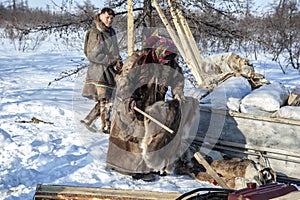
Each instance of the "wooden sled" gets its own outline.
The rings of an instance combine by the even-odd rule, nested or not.
[[[216,109],[212,109],[205,107],[200,109],[200,121],[197,136],[195,142],[201,146],[219,151],[231,157],[238,157],[242,158],[246,157],[250,159],[261,163],[268,167],[270,167],[277,172],[277,177],[286,180],[292,180],[292,182],[296,182],[300,181],[300,156],[299,152],[300,146],[300,121],[296,120],[288,119],[267,117]]]
[[[103,188],[87,187],[75,186],[53,185],[44,185],[40,184],[36,186],[36,191],[34,199],[37,200],[72,200],[117,200],[158,200],[162,199],[169,200],[173,200],[178,198],[178,197],[183,194],[174,192],[160,192],[140,190],[125,190],[109,188]]]

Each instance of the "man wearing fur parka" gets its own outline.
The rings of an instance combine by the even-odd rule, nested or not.
[[[85,84],[81,95],[97,102],[95,106],[81,123],[85,125],[89,130],[96,131],[92,127],[96,119],[101,115],[102,131],[109,134],[110,124],[109,113],[111,109],[110,102],[115,85],[115,76],[122,66],[122,61],[119,52],[115,30],[112,28],[112,24],[115,14],[113,10],[109,8],[103,8],[100,13],[94,16],[95,26],[88,31],[85,38],[84,52],[90,63],[87,72]]]
[[[141,54],[139,53],[127,58],[120,74],[116,78],[117,85],[113,109],[111,130],[109,140],[109,145],[106,159],[107,167],[123,174],[130,175],[135,179],[141,179],[145,181],[151,181],[156,180],[157,174],[163,175],[172,173],[177,161],[189,147],[188,138],[192,138],[192,133],[196,133],[198,126],[198,101],[184,96],[183,88],[184,86],[184,78],[182,70],[175,59],[177,55],[172,41],[166,38],[152,37],[145,41],[147,46]],[[171,93],[167,93],[169,87]]]

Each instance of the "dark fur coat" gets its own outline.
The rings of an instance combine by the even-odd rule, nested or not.
[[[92,99],[96,100],[100,100],[103,98],[109,99],[112,95],[112,93],[115,88],[115,79],[116,71],[111,64],[115,59],[119,58],[119,51],[117,41],[116,34],[113,28],[105,26],[100,19],[98,14],[93,18],[96,26],[90,29],[86,34],[84,48],[84,52],[90,63],[88,69],[86,77],[86,81],[82,92],[82,96]]]
[[[173,95],[183,96],[183,76],[180,76],[180,71],[174,67],[154,63],[145,65],[138,65],[139,59],[146,59],[142,56],[134,55],[125,61],[122,74],[117,77],[117,90],[114,105],[107,157],[107,164],[108,168],[114,169],[122,173],[129,174],[154,172],[167,173],[172,172],[175,162],[185,151],[189,145],[188,141],[192,141],[193,136],[197,131],[199,118],[198,101],[191,98],[187,98],[183,101],[178,99],[166,100],[165,97],[168,86],[171,86]],[[174,133],[170,133],[154,122],[133,109],[134,105],[174,131]]]

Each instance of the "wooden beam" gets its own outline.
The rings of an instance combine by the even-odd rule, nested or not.
[[[179,18],[180,23],[183,27],[183,29],[185,32],[186,37],[190,39],[188,40],[191,47],[193,53],[197,61],[199,69],[198,70],[200,74],[202,80],[203,82],[203,78],[201,75],[201,65],[203,61],[202,57],[197,44],[191,31],[187,21],[186,20],[182,13],[182,11],[179,7],[179,2],[180,1],[176,0],[177,5],[175,9],[177,14]]]
[[[127,36],[128,42],[128,57],[133,55],[134,51],[134,22],[133,9],[132,0],[128,0],[128,12],[127,27],[127,31],[128,31],[127,35],[128,37]]]
[[[195,43],[194,38],[190,31],[189,27],[184,18],[182,14],[180,16],[179,10],[177,4],[175,9],[172,3],[173,0],[168,0],[168,3],[172,17],[174,24],[176,28],[185,53],[186,53],[186,59],[184,60],[190,60],[192,64],[190,68],[197,82],[200,86],[203,85],[203,79],[201,75],[201,62],[198,62],[197,58],[195,57],[199,56],[194,53],[193,46],[195,46],[191,44]],[[189,35],[187,34],[190,33]]]
[[[200,74],[199,69],[199,67],[195,58],[192,53],[192,49],[189,49],[183,28],[180,28],[180,22],[177,17],[175,18],[174,19],[174,23],[177,27],[176,29],[181,33],[176,33],[172,27],[170,22],[169,22],[164,14],[163,10],[160,7],[157,1],[158,0],[152,0],[157,11],[159,15],[167,30],[175,44],[179,52],[183,58],[189,68],[192,72],[195,77],[196,80],[199,85],[203,85],[203,79]],[[172,8],[171,8],[171,9],[175,10]]]
[[[36,186],[35,200],[46,200],[44,199],[53,200],[71,199],[78,200],[129,200],[127,199],[134,200],[158,200],[162,199],[171,200],[176,199],[183,194],[175,192],[160,192],[141,190],[125,190],[109,188],[101,188],[89,187],[75,186],[53,185],[44,185],[40,184]]]
[[[213,112],[214,114],[227,115],[231,117],[243,118],[245,119],[270,122],[278,124],[288,124],[293,125],[300,126],[300,120],[290,119],[276,117],[272,117],[268,116],[258,115],[246,113],[242,113],[233,111],[229,111],[220,109],[214,109],[212,112],[212,108],[206,107],[200,107],[200,111],[203,112],[207,113],[211,113]]]
[[[194,155],[194,156],[199,163],[205,168],[207,173],[212,176],[219,185],[223,188],[227,188],[231,189],[230,188],[224,181],[213,169],[202,156],[199,152],[196,152]]]

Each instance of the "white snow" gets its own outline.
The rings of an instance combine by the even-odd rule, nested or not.
[[[106,153],[108,145],[108,135],[103,135],[99,133],[91,133],[79,124],[79,120],[83,118],[95,103],[81,97],[81,90],[85,77],[84,70],[74,77],[68,78],[54,82],[48,87],[48,83],[59,77],[61,72],[74,69],[84,56],[83,52],[77,48],[68,48],[54,41],[50,41],[36,51],[23,53],[15,50],[8,39],[0,38],[1,45],[0,50],[0,159],[0,199],[10,200],[19,199],[32,199],[34,195],[37,184],[55,184],[109,188],[186,192],[201,187],[213,187],[213,185],[195,180],[187,176],[177,176],[173,175],[161,177],[155,182],[147,182],[132,180],[131,176],[126,176],[107,169],[105,165]],[[257,70],[266,76],[269,80],[281,82],[289,87],[300,85],[299,72],[290,70],[287,74],[280,73],[280,68],[265,58],[253,62],[258,67]],[[18,121],[30,121],[34,117],[54,124],[40,123],[18,123]]]

